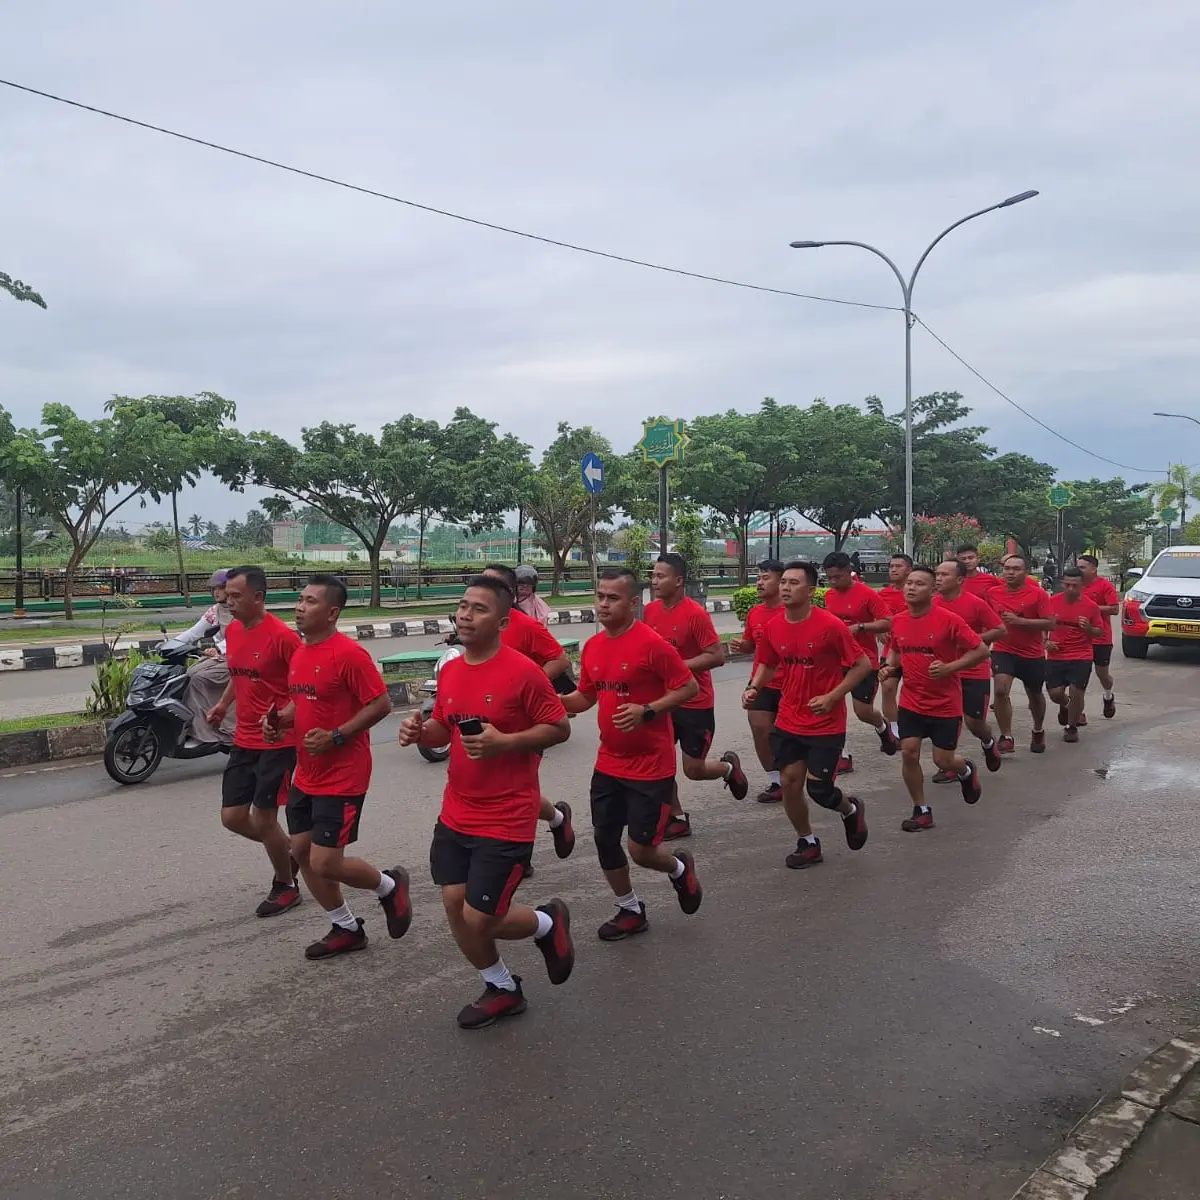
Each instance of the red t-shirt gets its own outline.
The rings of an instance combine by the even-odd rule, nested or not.
[[[829,587],[824,596],[825,611],[839,618],[847,625],[872,622],[892,615],[887,603],[874,588],[857,581],[844,591]],[[879,666],[878,635],[864,631],[854,636],[860,648],[869,658],[874,669]]]
[[[261,621],[249,630],[236,618],[226,627],[226,659],[234,687],[236,724],[233,744],[242,748],[263,750],[294,745],[294,731],[286,731],[279,743],[267,743],[262,736],[261,721],[273,704],[281,711],[289,702],[289,663],[302,641],[297,632],[271,613],[266,613]]]
[[[781,689],[780,704],[775,723],[783,731],[801,736],[844,735],[846,728],[846,704],[840,702],[827,714],[813,713],[808,706],[811,699],[828,693],[841,684],[847,670],[864,655],[864,651],[842,621],[815,606],[805,619],[793,622],[784,615],[767,626],[759,654],[760,660],[765,666],[777,668],[773,684]]]
[[[989,597],[989,601],[1003,620],[1007,613],[1030,619],[1049,619],[1051,613],[1048,595],[1042,587],[1027,579],[1021,588],[1013,590],[1005,584],[995,590]],[[993,644],[993,650],[1023,658],[1044,658],[1044,631],[1019,628],[1009,625],[1004,636]]]
[[[312,756],[304,749],[304,735],[311,729],[333,730],[354,717],[366,705],[387,691],[379,669],[366,650],[343,634],[337,633],[314,645],[303,644],[294,651],[289,668],[288,689],[295,706],[295,738],[297,762],[292,781],[298,789],[310,795],[333,796],[358,796],[366,794],[370,783],[372,760],[368,730],[346,738],[344,746],[332,748],[321,756]]]
[[[974,574],[963,578],[963,590],[969,594],[990,601],[990,593],[995,588],[1005,586],[1002,578],[978,571]]]
[[[881,588],[877,593],[892,616],[898,612],[906,611],[907,603],[904,594],[903,586],[898,588],[889,584]],[[891,640],[890,633],[884,637],[880,652],[880,663],[886,661],[887,653],[890,648]]]
[[[771,622],[780,617],[785,610],[780,602],[769,606],[765,603],[758,603],[751,608],[747,614],[742,639],[744,643],[749,643],[749,650],[754,656],[754,667],[761,663],[760,653],[765,627]]]
[[[1093,648],[1097,641],[1091,634],[1079,626],[1078,620],[1084,616],[1091,625],[1102,628],[1108,623],[1093,601],[1085,597],[1072,604],[1062,592],[1049,599],[1050,611],[1056,621],[1055,628],[1050,631],[1049,638],[1058,648],[1053,651],[1047,650],[1048,658],[1055,661],[1091,661],[1093,657]]]
[[[1111,581],[1098,576],[1094,581],[1084,584],[1083,595],[1099,607],[1120,606],[1120,595]],[[1113,645],[1113,638],[1111,616],[1101,614],[1100,625],[1104,631],[1103,636],[1095,640],[1095,645]]]
[[[542,624],[515,607],[510,611],[508,624],[501,632],[501,644],[531,659],[539,668],[562,656],[563,650],[559,642]]]
[[[981,644],[981,639],[958,614],[943,606],[934,606],[918,618],[907,612],[895,616],[892,629],[893,649],[899,652],[903,673],[899,701],[901,707],[924,716],[935,717],[961,717],[963,712],[960,676],[955,673],[935,680],[929,675],[929,666],[934,661],[950,663]]]
[[[953,602],[940,594],[934,598],[935,607],[943,607],[961,617],[974,632],[980,635],[1002,627],[1003,623],[995,611],[987,601],[963,590]],[[976,679],[990,679],[991,675],[990,663],[986,659],[977,666],[959,673],[959,678]]]
[[[591,637],[583,646],[578,690],[585,695],[597,697],[600,744],[595,765],[597,771],[618,778],[637,780],[659,780],[674,777],[676,768],[673,728],[667,713],[634,728],[631,732],[622,732],[613,725],[614,712],[624,704],[645,705],[661,698],[666,692],[686,686],[693,677],[679,653],[644,623],[635,621],[629,629],[614,638],[602,630]]]
[[[447,662],[440,673],[433,718],[451,730],[450,752],[440,820],[463,835],[520,843],[534,842],[540,799],[539,773],[540,752],[509,753],[493,758],[473,760],[465,753],[457,727],[460,721],[476,716],[504,733],[521,732],[539,724],[556,724],[567,716],[562,703],[543,671],[527,657],[503,645],[487,662],[471,665],[463,655]]]
[[[653,601],[645,607],[643,619],[646,624],[674,647],[685,661],[694,658],[720,642],[710,616],[702,605],[689,597],[685,597],[670,610],[660,601]],[[694,672],[700,689],[696,697],[681,707],[689,709],[711,709],[716,705],[710,670]]]

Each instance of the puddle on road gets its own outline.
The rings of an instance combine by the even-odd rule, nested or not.
[[[1136,777],[1140,784],[1193,784],[1198,773],[1196,760],[1188,758],[1152,758],[1135,755],[1120,758],[1092,769],[1095,778],[1106,781],[1120,781]]]

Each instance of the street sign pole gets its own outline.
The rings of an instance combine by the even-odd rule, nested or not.
[[[641,450],[644,462],[653,464],[658,467],[659,481],[659,554],[666,553],[669,545],[669,485],[668,468],[670,464],[682,462],[689,439],[686,433],[685,422],[679,419],[673,421],[665,418],[658,418],[643,423],[643,437],[636,446]]]
[[[1073,505],[1074,495],[1070,485],[1060,483],[1048,488],[1048,504],[1056,510],[1056,540],[1057,566],[1060,576],[1065,567],[1066,549],[1066,523],[1065,510]]]
[[[521,565],[523,561],[523,538],[524,510],[522,505],[518,505],[517,554],[517,565]]]
[[[596,545],[596,504],[595,493],[592,493],[590,501],[590,553],[592,588],[593,598],[598,593],[598,569]]]
[[[15,510],[16,562],[16,573],[13,618],[25,618],[24,597],[22,529],[22,519],[23,497],[22,489],[18,486],[14,491]]]
[[[659,551],[660,555],[668,552],[669,546],[669,480],[668,467],[665,463],[659,467],[659,515],[658,519],[659,533]]]

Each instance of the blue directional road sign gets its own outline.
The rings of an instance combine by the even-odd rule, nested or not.
[[[583,485],[590,494],[596,494],[602,490],[604,481],[604,468],[601,460],[594,452],[589,452],[581,460],[580,469]]]

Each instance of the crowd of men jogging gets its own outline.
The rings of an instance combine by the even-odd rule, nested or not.
[[[635,886],[630,864],[665,880],[684,914],[696,914],[704,894],[691,852],[667,847],[693,834],[677,788],[676,745],[686,779],[719,783],[740,801],[750,784],[735,751],[711,756],[716,727],[712,670],[725,663],[725,650],[705,607],[686,595],[686,562],[667,552],[653,566],[650,601],[639,618],[642,582],[627,566],[601,570],[595,603],[599,631],[584,644],[577,682],[563,649],[542,622],[515,605],[529,589],[508,566],[493,563],[469,581],[454,617],[462,655],[443,664],[432,716],[410,715],[399,725],[400,746],[449,747],[445,789],[428,856],[453,941],[482,978],[484,991],[457,1015],[461,1028],[481,1028],[526,1010],[522,979],[504,962],[499,943],[533,940],[552,984],[566,983],[576,958],[570,910],[559,897],[533,907],[516,902],[516,890],[533,874],[530,859],[542,821],[560,858],[571,856],[576,842],[571,804],[544,796],[538,770],[544,752],[570,738],[571,718],[596,707],[599,743],[588,794],[598,865],[613,895],[614,914],[597,929],[600,940],[619,941],[649,929],[647,904]],[[857,720],[873,728],[883,755],[898,756],[913,810],[900,827],[910,833],[934,828],[920,753],[928,740],[939,783],[955,783],[969,805],[983,794],[976,763],[959,748],[964,723],[992,773],[1013,753],[1011,688],[1020,680],[1033,718],[1032,754],[1046,749],[1046,692],[1056,705],[1065,742],[1077,742],[1093,665],[1104,689],[1103,715],[1114,716],[1110,620],[1119,601],[1092,558],[1064,572],[1062,593],[1052,597],[1027,576],[1026,560],[1012,554],[997,578],[979,570],[977,549],[967,546],[934,569],[893,555],[887,586],[878,591],[862,583],[845,553],[826,557],[824,604],[817,602],[818,569],[811,562],[759,563],[758,598],[731,650],[754,657],[742,701],[766,781],[757,801],[781,804],[798,838],[785,864],[799,870],[822,862],[821,844],[811,825],[809,801],[840,815],[849,849],[862,850],[868,839],[866,802],[838,785],[855,767],[846,749],[847,698]],[[266,578],[258,567],[239,567],[226,576],[228,687],[206,716],[214,727],[234,719],[233,745],[222,782],[222,824],[263,847],[274,876],[257,916],[281,915],[301,903],[300,881],[324,910],[330,928],[304,950],[308,959],[326,959],[365,949],[368,936],[344,889],[375,896],[391,938],[403,937],[412,921],[409,874],[401,865],[383,870],[347,852],[357,839],[371,780],[370,731],[392,708],[379,669],[365,648],[336,629],[347,595],[336,577],[315,574],[300,595],[293,629],[266,610]],[[988,719],[994,681],[996,725]]]

